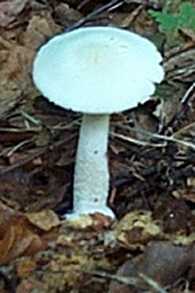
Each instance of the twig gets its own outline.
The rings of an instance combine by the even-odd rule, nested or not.
[[[183,133],[186,133],[188,130],[190,135],[191,133],[191,137],[192,135],[193,137],[195,132],[190,130],[193,129],[194,129],[195,125],[195,122],[193,122],[187,125],[182,128],[181,128],[175,132],[174,131],[174,136],[177,136]]]
[[[157,292],[160,293],[167,293],[167,291],[161,287],[160,287],[158,283],[144,274],[142,273],[138,273],[139,277],[143,279],[145,282],[146,283]]]
[[[56,125],[55,125],[50,129],[55,130],[63,130],[72,128],[76,125],[80,125],[81,119],[79,118],[77,119],[76,119],[67,124],[66,123],[60,124],[60,123]],[[64,124],[66,125],[63,125]]]
[[[78,10],[80,10],[90,2],[92,0],[83,0],[82,2],[81,0],[81,4],[80,2],[76,8]]]
[[[85,24],[85,23],[89,21],[100,14],[106,11],[109,11],[118,8],[118,7],[123,5],[126,2],[123,0],[112,0],[112,1],[106,4],[90,13],[85,17],[82,18],[74,24],[66,29],[65,28],[65,32],[68,32],[72,30],[80,27]]]
[[[188,101],[191,96],[191,95],[195,89],[195,82],[193,82],[193,83],[186,92],[184,96],[182,97],[181,102],[183,104],[185,104],[187,101],[188,103]]]
[[[153,138],[159,139],[164,141],[176,143],[186,147],[188,147],[194,150],[195,150],[195,144],[178,139],[174,138],[174,135],[170,136],[161,135],[161,134],[152,133],[148,131],[142,130],[144,129],[139,129],[130,127],[120,126],[119,124],[119,127],[136,132],[141,132],[139,133],[145,134],[150,137]],[[123,135],[113,132],[111,134],[116,137],[118,137],[122,139],[127,141],[136,143],[142,145],[146,145],[155,146],[153,147],[160,146],[157,144],[149,144],[146,142],[138,140],[133,139]],[[161,148],[162,147],[166,145],[164,145],[160,145]]]
[[[125,136],[125,135],[114,132],[111,132],[111,136],[121,139],[128,142],[136,144],[142,146],[160,147],[161,147],[161,148],[166,146],[168,144],[164,143],[159,144],[157,143],[150,143],[145,141],[139,140],[136,139],[128,136]]]
[[[25,165],[33,160],[38,157],[43,155],[46,151],[51,151],[56,148],[62,146],[60,145],[64,145],[73,138],[74,138],[75,135],[74,134],[71,138],[69,137],[68,137],[63,140],[59,141],[52,145],[48,145],[41,148],[35,153],[33,154],[31,154],[24,159],[18,161],[14,164],[10,166],[2,168],[0,168],[0,176],[2,176],[16,169]]]
[[[124,5],[125,4],[129,4],[133,3],[145,5],[150,7],[155,8],[155,6],[157,6],[156,9],[159,5],[158,4],[150,3],[150,1],[146,0],[113,0],[108,3],[99,8],[98,8],[90,13],[86,16],[82,18],[74,24],[71,26],[65,29],[65,32],[68,32],[72,30],[80,27],[86,23],[87,22],[93,19],[97,16],[106,11],[110,12]],[[80,9],[89,2],[89,0],[85,0],[78,6]]]
[[[156,138],[158,139],[167,141],[179,144],[183,146],[188,147],[194,150],[195,150],[195,144],[181,140],[177,139],[172,136],[171,137],[163,135],[158,134],[150,133],[151,137]]]
[[[190,103],[190,99],[192,98],[194,90],[195,90],[195,81],[188,89],[184,95],[180,100],[181,106],[179,110],[180,111],[177,111],[169,123],[163,127],[161,132],[164,133],[165,130],[171,127],[173,128],[175,126],[175,122],[179,121],[183,114],[189,109]]]
[[[48,151],[48,147],[45,147],[39,150],[35,153],[22,160],[20,160],[14,164],[10,166],[3,168],[0,169],[0,176],[2,176],[20,167],[25,165],[30,162],[34,159],[42,155],[46,152],[47,149]]]
[[[34,133],[39,132],[40,132],[40,128],[36,127],[38,128],[32,128],[26,129],[25,127],[25,129],[8,127],[7,129],[6,127],[2,128],[0,126],[0,132],[6,132],[19,133],[36,132]]]
[[[128,277],[120,276],[116,275],[101,271],[97,271],[96,270],[92,271],[84,271],[85,273],[96,276],[109,279],[114,281],[118,281],[116,282],[120,283],[130,286],[134,286],[134,287],[138,285],[138,278],[132,277]]]
[[[9,150],[7,154],[7,157],[11,157],[14,153],[15,152],[25,145],[30,143],[34,141],[34,139],[27,139],[29,140],[25,140],[19,143]]]
[[[122,29],[123,28],[126,28],[130,27],[130,26],[139,16],[144,6],[140,4],[133,12],[132,10],[132,13],[127,15],[127,17],[125,17],[121,24]]]
[[[33,116],[22,110],[21,109],[21,114],[23,118],[24,118],[33,124],[38,125],[36,126],[40,126],[42,124],[41,121],[36,118],[33,117]]]
[[[110,12],[116,9],[124,4],[124,1],[121,1],[117,3],[116,4],[111,6],[111,7],[107,9],[107,12]]]
[[[138,273],[138,277],[127,277],[116,275],[111,274],[106,272],[100,271],[86,271],[84,272],[90,274],[104,278],[107,278],[120,283],[124,284],[128,286],[132,286],[137,287],[141,289],[143,286],[141,288],[140,283],[140,279],[146,283],[148,285],[154,290],[158,293],[167,293],[167,291],[159,286],[159,284],[149,277],[142,273]]]

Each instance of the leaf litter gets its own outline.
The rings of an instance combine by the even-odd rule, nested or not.
[[[171,43],[172,38],[161,30],[149,12],[151,10],[161,13],[168,1],[116,1],[79,1],[75,0],[63,1],[30,1],[0,1],[0,197],[0,292],[6,292],[107,292],[111,293],[144,292],[193,292],[195,288],[194,255],[195,230],[194,153],[194,117],[195,101],[194,82],[195,78],[194,59],[195,41],[193,29],[184,24],[177,30],[178,42]],[[117,215],[117,220],[113,222],[101,215],[88,216],[72,224],[61,216],[72,209],[72,186],[77,137],[80,123],[80,115],[62,109],[48,102],[34,87],[31,79],[32,61],[37,49],[53,35],[78,26],[97,24],[104,25],[114,25],[134,31],[153,40],[163,54],[166,79],[158,88],[152,100],[131,111],[112,116],[109,154],[111,174],[111,186],[109,204]],[[168,14],[177,15],[180,1],[174,0]]]

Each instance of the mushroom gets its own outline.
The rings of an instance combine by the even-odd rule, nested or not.
[[[96,27],[80,28],[70,32],[61,34],[53,38],[40,48],[35,58],[33,66],[33,76],[34,82],[43,95],[56,104],[64,108],[83,113],[83,116],[78,145],[75,168],[73,198],[73,213],[69,217],[74,219],[84,215],[100,213],[113,218],[115,217],[113,212],[107,205],[107,201],[109,190],[109,177],[107,153],[110,114],[120,112],[134,107],[139,103],[146,101],[150,95],[154,93],[155,87],[154,83],[158,83],[163,79],[164,73],[163,69],[160,64],[162,57],[153,44],[148,40],[136,34],[122,29],[111,27]]]

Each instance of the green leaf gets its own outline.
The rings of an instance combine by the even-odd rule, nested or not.
[[[193,27],[193,21],[195,26],[195,10],[192,5],[191,3],[187,2],[180,4],[180,9],[178,17],[178,24],[179,28],[182,27],[187,28],[191,28],[192,25]]]
[[[191,3],[189,2],[184,2],[180,4],[179,11],[176,13],[169,13],[164,10],[162,12],[158,12],[151,10],[149,12],[152,17],[159,23],[160,30],[165,33],[170,33],[171,31],[174,35],[179,29],[184,28],[195,29],[195,9]]]
[[[164,32],[168,32],[173,30],[177,30],[178,26],[178,17],[167,13],[165,12],[159,12],[151,11],[150,14],[154,17],[156,21],[160,23],[160,29]]]

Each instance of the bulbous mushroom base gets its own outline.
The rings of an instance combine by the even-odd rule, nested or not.
[[[75,211],[73,209],[73,212],[69,214],[66,214],[65,217],[68,220],[78,220],[83,216],[88,215],[92,215],[98,213],[111,218],[111,219],[115,219],[115,216],[113,212],[109,207],[105,206],[106,207],[87,207],[84,209],[79,209]]]

